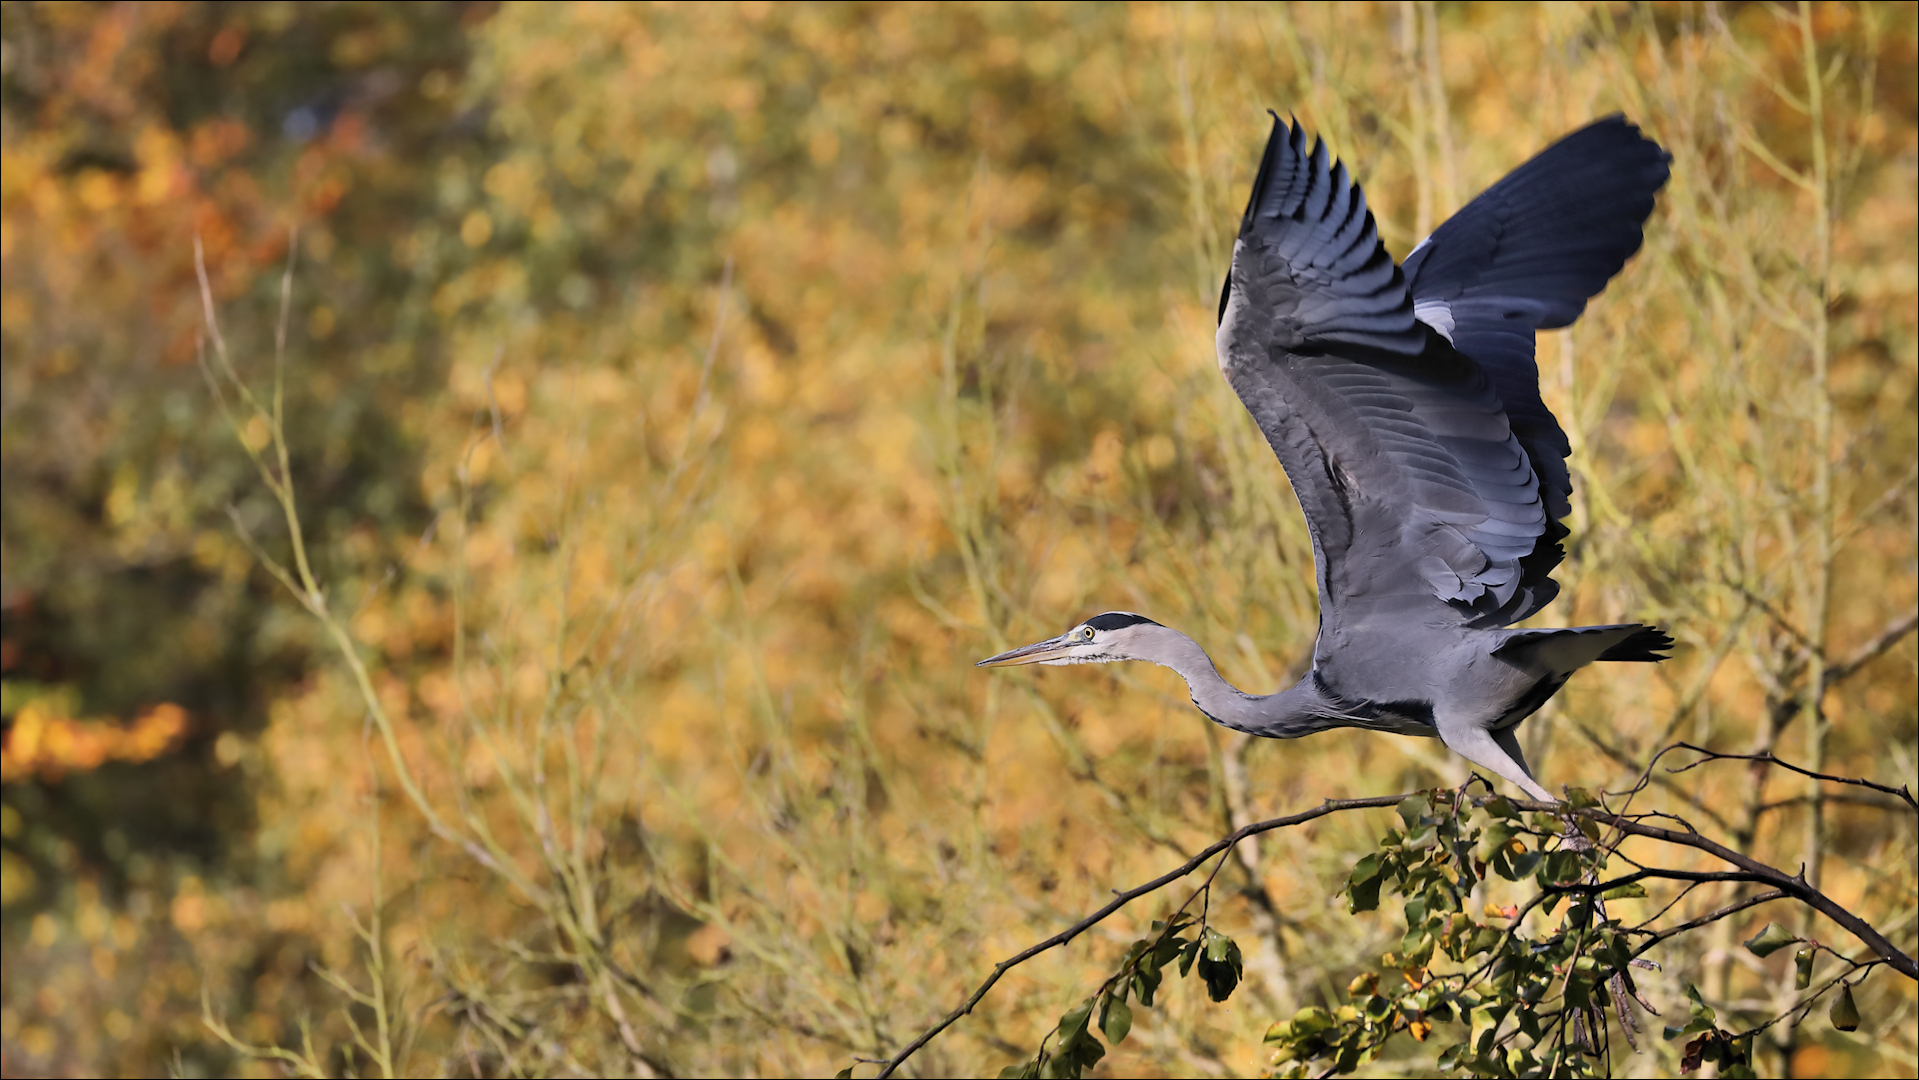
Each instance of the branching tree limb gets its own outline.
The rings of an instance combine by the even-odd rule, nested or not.
[[[1237,828],[1165,874],[1125,891],[1069,927],[998,963],[966,1000],[884,1063],[880,1077],[892,1076],[912,1055],[976,1008],[1007,972],[1046,951],[1066,944],[1138,898],[1167,887],[1249,837],[1344,811],[1396,806],[1407,827],[1393,830],[1353,870],[1346,890],[1356,912],[1375,908],[1384,882],[1407,899],[1408,943],[1424,933],[1424,945],[1381,961],[1400,968],[1412,990],[1384,989],[1374,975],[1356,979],[1339,1016],[1310,1007],[1268,1034],[1285,1056],[1334,1062],[1326,1075],[1344,1072],[1375,1055],[1390,1034],[1404,1029],[1423,1041],[1434,1020],[1471,1020],[1471,1038],[1441,1056],[1441,1068],[1484,1071],[1489,1054],[1519,1053],[1545,1071],[1585,1070],[1577,1055],[1604,1052],[1601,1005],[1613,1006],[1629,1039],[1636,1028],[1628,998],[1650,1009],[1631,982],[1629,968],[1648,964],[1639,958],[1664,940],[1717,923],[1764,903],[1788,898],[1824,915],[1866,945],[1875,958],[1857,961],[1808,939],[1800,951],[1802,976],[1817,952],[1829,953],[1847,966],[1793,1009],[1800,1015],[1827,990],[1844,989],[1881,964],[1919,981],[1919,967],[1876,928],[1797,875],[1764,864],[1702,834],[1680,817],[1611,809],[1575,790],[1572,805],[1466,794],[1463,790],[1326,801],[1315,808]],[[1095,1011],[1109,1042],[1124,1038],[1132,1022],[1126,999],[1142,963],[1157,968],[1156,954],[1174,955],[1166,939],[1193,921],[1184,911],[1211,886],[1211,876],[1160,928],[1159,939],[1135,943],[1118,970],[1078,1007],[1066,1013],[1021,1074],[1076,1075],[1105,1052],[1088,1031]],[[1601,899],[1646,895],[1643,882],[1752,882],[1770,888],[1669,927],[1654,927],[1686,893],[1635,927],[1612,922]],[[1633,871],[1609,877],[1598,873],[1627,836],[1703,851],[1733,867],[1727,871],[1701,871],[1626,861]],[[1685,1052],[1733,1067],[1746,1060],[1751,1036],[1772,1023],[1741,1033],[1726,1032],[1696,993],[1692,1024],[1668,1032],[1696,1036]],[[1502,925],[1479,925],[1465,909],[1464,897],[1490,870],[1511,881],[1537,880],[1538,891],[1526,904],[1501,911]],[[1642,790],[1662,756],[1681,749],[1707,755],[1673,774],[1719,758],[1773,765],[1816,779],[1865,787],[1912,802],[1910,790],[1804,769],[1766,754],[1727,754],[1679,742],[1655,755],[1629,796]],[[1237,960],[1237,946],[1202,921],[1200,937],[1178,940],[1182,974],[1195,956]],[[1544,938],[1523,939],[1518,930],[1536,911],[1549,915],[1569,899],[1561,930]],[[1452,975],[1427,972],[1435,948],[1458,960],[1486,958]],[[1775,926],[1746,947],[1762,956],[1797,940]],[[1199,960],[1215,1001],[1230,993],[1235,978],[1218,983]],[[1479,811],[1491,816],[1487,829],[1469,824]],[[1521,995],[1514,977],[1531,978],[1534,989]],[[1151,987],[1139,994],[1150,1005]]]

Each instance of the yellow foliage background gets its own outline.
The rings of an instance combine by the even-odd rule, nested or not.
[[[817,1075],[897,1051],[1005,958],[1239,824],[1337,798],[1460,783],[1466,768],[1434,744],[1355,732],[1277,744],[1208,725],[1169,671],[1109,668],[985,675],[971,661],[1119,607],[1190,632],[1236,684],[1262,692],[1297,673],[1316,626],[1310,543],[1282,473],[1212,360],[1213,304],[1271,107],[1299,118],[1353,168],[1395,253],[1555,137],[1621,110],[1675,156],[1642,250],[1574,328],[1541,338],[1542,392],[1573,440],[1574,532],[1547,625],[1653,620],[1683,643],[1672,664],[1583,674],[1523,732],[1544,782],[1621,790],[1673,739],[1780,756],[1897,786],[1915,777],[1915,682],[1915,16],[1911,5],[735,5],[342,6],[6,5],[0,316],[5,345],[5,989],[0,1038],[7,1073],[275,1072],[234,1043],[299,1049],[306,1022],[326,1071],[380,1069],[350,1033],[397,1025],[376,1047],[395,1070]],[[1266,1023],[1325,999],[1393,941],[1336,891],[1385,818],[1350,817],[1260,839],[1229,865],[1212,916],[1248,945],[1248,986],[1225,1007],[1177,984],[1100,1068],[1122,1074],[1257,1073]],[[1911,818],[1809,793],[1801,779],[1724,764],[1657,780],[1656,804],[1823,886],[1910,951],[1919,932]],[[284,432],[315,570],[367,673],[366,692],[245,545],[284,561],[289,538],[247,457],[277,434],[259,417],[227,433],[200,378],[195,235],[242,380],[272,386],[280,273],[295,226]],[[975,1075],[1022,1058],[1162,908],[1150,901],[1022,968],[910,1066],[926,1075]],[[1862,988],[1858,1036],[1783,1025],[1765,1046],[1803,1075],[1864,1075],[1914,1064],[1914,988],[1881,971]],[[1649,995],[1678,1009],[1691,982],[1745,1025],[1781,1008],[1780,971],[1728,951],[1765,921],[1757,911],[1665,949]],[[1662,1042],[1625,1061],[1635,1076],[1676,1071],[1677,1049]],[[1380,1071],[1430,1071],[1429,1046],[1393,1045]],[[1698,915],[1733,896],[1709,886],[1674,910]]]

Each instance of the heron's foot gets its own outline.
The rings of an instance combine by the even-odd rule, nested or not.
[[[1496,790],[1488,779],[1475,771],[1469,771],[1466,780],[1456,788],[1450,789],[1453,793],[1455,810],[1466,805],[1472,787],[1476,784],[1484,786],[1489,795],[1497,794]]]

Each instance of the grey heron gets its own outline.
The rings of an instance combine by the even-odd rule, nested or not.
[[[1343,726],[1431,737],[1543,801],[1556,800],[1530,773],[1515,733],[1578,669],[1595,661],[1660,662],[1674,643],[1661,629],[1636,623],[1549,629],[1512,629],[1554,599],[1569,506],[1568,440],[1539,394],[1534,333],[1571,324],[1642,243],[1642,228],[1669,173],[1669,155],[1621,116],[1607,117],[1562,139],[1482,193],[1395,264],[1382,244],[1360,188],[1320,141],[1277,116],[1243,216],[1220,301],[1216,347],[1219,366],[1282,463],[1306,518],[1314,549],[1320,617],[1310,670],[1297,684],[1268,695],[1249,695],[1227,683],[1195,640],[1142,615],[1117,610],[1095,615],[1059,636],[981,660],[980,667],[1148,660],[1183,676],[1195,706],[1213,722],[1260,737],[1293,738]]]

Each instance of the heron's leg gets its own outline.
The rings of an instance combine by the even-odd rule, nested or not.
[[[1631,1002],[1636,1001],[1654,1015],[1660,1015],[1638,991],[1628,971],[1622,970],[1613,973],[1608,980],[1608,987],[1621,1030],[1629,1046],[1636,1052],[1640,1026],[1632,1011]],[[1575,1012],[1573,1022],[1575,1042],[1588,1054],[1599,1054],[1598,1036],[1604,1029],[1603,1011],[1596,1003],[1583,1011]],[[1516,737],[1516,725],[1492,732],[1493,740],[1530,776]],[[1566,826],[1561,841],[1567,849],[1578,851],[1592,850],[1596,845],[1579,830],[1572,814],[1561,814]],[[1592,900],[1593,913],[1601,923],[1611,920],[1602,899],[1596,896]],[[1630,964],[1656,970],[1656,965],[1635,958]],[[1594,884],[1598,880],[1596,871],[1586,877],[1586,884]]]
[[[1490,730],[1491,738],[1500,750],[1504,752],[1527,778],[1534,781],[1531,786],[1543,792],[1543,786],[1538,785],[1524,757],[1523,752],[1516,736],[1517,724],[1501,728]],[[1536,797],[1541,797],[1553,801],[1559,801],[1549,794],[1539,796],[1536,792]],[[1529,786],[1522,783],[1522,787]]]
[[[1470,719],[1450,721],[1444,717],[1436,717],[1436,727],[1442,741],[1451,749],[1474,763],[1490,770],[1519,787],[1532,797],[1547,802],[1559,801],[1533,778],[1524,763],[1510,729],[1500,732],[1492,732]]]
[[[1482,760],[1452,742],[1441,727],[1442,738],[1462,755],[1498,772],[1536,797],[1548,801],[1556,801],[1532,778],[1516,736],[1516,725],[1485,732],[1497,752],[1503,755],[1518,774],[1500,769],[1496,759]],[[1608,986],[1626,1043],[1636,1051],[1639,1026],[1631,1011],[1630,1001],[1636,1000],[1657,1015],[1639,994],[1628,973],[1620,970],[1609,977]],[[1575,1042],[1589,1054],[1599,1053],[1598,1037],[1604,1030],[1603,1013],[1596,1004],[1574,1013],[1573,1022]],[[1571,815],[1566,813],[1562,841],[1567,849],[1583,851],[1595,846],[1577,827]],[[1592,901],[1593,913],[1601,923],[1610,920],[1603,901],[1595,896]],[[1586,884],[1597,882],[1597,874],[1587,876]]]
[[[1542,801],[1559,802],[1531,776],[1516,736],[1516,725],[1493,731],[1470,722],[1456,725],[1441,721],[1437,726],[1441,738],[1450,748],[1472,761],[1497,773]],[[1636,989],[1624,972],[1617,972],[1607,981],[1627,1042],[1636,1050],[1637,1023],[1630,1013],[1629,997],[1638,998]],[[1595,1004],[1573,1014],[1574,1041],[1589,1054],[1599,1052],[1598,1037],[1604,1030],[1603,1014]],[[1594,845],[1577,828],[1570,815],[1565,815],[1566,827],[1562,843],[1574,850],[1590,850]],[[1602,901],[1593,897],[1593,913],[1602,923],[1609,918]],[[1589,875],[1587,883],[1592,884],[1598,878]]]

